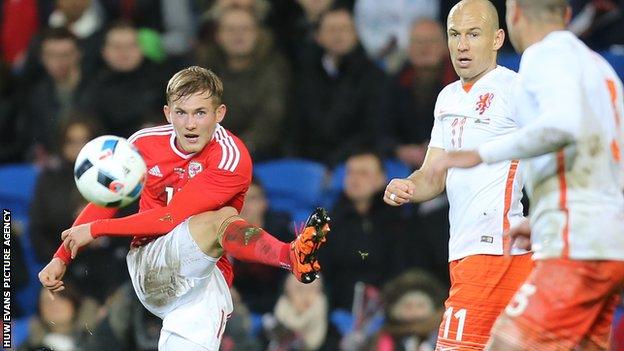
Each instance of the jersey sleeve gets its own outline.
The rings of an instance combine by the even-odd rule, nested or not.
[[[104,235],[119,236],[150,236],[166,234],[187,218],[198,213],[219,209],[232,201],[238,194],[243,193],[247,190],[251,181],[251,161],[248,154],[244,154],[245,160],[233,171],[211,167],[206,169],[194,177],[178,192],[172,198],[171,202],[165,207],[156,208],[122,218],[101,220],[95,221],[91,227],[91,234],[95,237]]]
[[[96,220],[103,219],[109,219],[114,217],[117,212],[117,208],[106,208],[97,206],[93,204],[89,203],[81,212],[74,222],[72,226],[75,226],[92,222]],[[67,266],[71,261],[71,253],[62,243],[57,250],[53,257],[61,259]]]
[[[478,151],[485,163],[493,163],[505,160],[530,158],[555,151],[575,141],[582,126],[582,95],[580,78],[578,73],[581,69],[574,69],[570,66],[565,67],[561,63],[561,59],[552,50],[548,51],[544,48],[537,52],[531,52],[521,66],[520,73],[521,84],[526,93],[533,97],[537,103],[537,115],[527,122],[522,129],[482,145]]]

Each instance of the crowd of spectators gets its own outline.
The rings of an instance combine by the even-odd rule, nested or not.
[[[32,162],[41,169],[32,203],[28,231],[37,262],[47,262],[59,244],[59,232],[68,227],[85,204],[74,185],[72,168],[79,149],[96,135],[111,134],[127,137],[142,127],[166,123],[162,114],[166,81],[176,70],[194,63],[212,69],[223,81],[227,115],[222,125],[242,138],[256,162],[286,157],[298,157],[317,161],[330,169],[341,164],[346,169],[342,193],[331,207],[333,223],[330,239],[320,258],[325,274],[312,285],[300,285],[283,270],[235,261],[234,299],[236,307],[224,336],[222,350],[430,350],[435,343],[447,285],[448,206],[444,195],[421,205],[398,209],[383,205],[381,194],[388,180],[384,166],[385,158],[398,159],[412,170],[422,165],[433,121],[432,114],[438,92],[456,78],[446,48],[445,18],[454,0],[18,0],[3,2],[0,12],[0,140],[0,163]],[[28,339],[20,347],[24,350],[156,350],[160,321],[142,308],[129,284],[125,264],[128,241],[100,238],[83,251],[69,269],[67,290],[52,300],[42,291],[36,304],[38,313],[30,318]],[[624,2],[613,0],[571,0],[575,15],[570,28],[597,50],[624,50]],[[296,231],[288,214],[273,211],[261,183],[255,180],[240,216],[290,242]],[[504,0],[493,0],[503,19]],[[348,324],[340,317],[349,314]]]

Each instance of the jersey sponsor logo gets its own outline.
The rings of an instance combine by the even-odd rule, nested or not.
[[[149,174],[153,176],[159,177],[163,177],[163,175],[160,170],[158,165],[156,165],[149,169],[148,174]]]
[[[476,105],[476,109],[475,110],[479,112],[479,115],[481,115],[489,108],[494,97],[494,93],[485,93],[487,94],[480,95]]]
[[[480,237],[480,242],[485,243],[493,243],[494,238],[492,236],[484,235]]]
[[[192,178],[203,170],[203,168],[202,164],[196,161],[191,161],[188,166],[188,173],[190,178]]]

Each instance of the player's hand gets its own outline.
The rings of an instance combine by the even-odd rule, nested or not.
[[[65,288],[62,279],[64,275],[66,270],[66,266],[64,262],[59,258],[55,257],[38,273],[38,277],[43,287],[47,289],[52,293],[63,291]]]
[[[91,231],[90,229],[91,225],[89,222],[88,224],[84,224],[73,227],[62,232],[61,237],[65,246],[71,253],[71,257],[73,260],[76,256],[80,248],[90,244],[95,238],[91,235]]]
[[[415,185],[411,180],[407,179],[403,179],[395,178],[397,179],[392,179],[386,188],[383,199],[386,203],[392,206],[400,206],[406,203],[409,203],[415,191]]]
[[[531,241],[530,237],[531,235],[531,231],[529,221],[526,217],[519,224],[513,227],[505,234],[509,237],[511,241],[511,245],[507,248],[505,254],[508,255],[510,254],[511,247],[515,246],[521,249],[527,250],[531,250]]]

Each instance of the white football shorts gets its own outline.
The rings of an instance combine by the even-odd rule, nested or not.
[[[140,301],[150,312],[163,319],[162,338],[171,334],[176,334],[209,350],[218,351],[227,319],[233,311],[233,305],[228,286],[221,272],[216,266],[218,258],[207,256],[193,240],[188,227],[188,219],[166,234],[143,246],[131,249],[127,256],[127,265],[134,289]],[[162,350],[170,351],[168,347]]]

